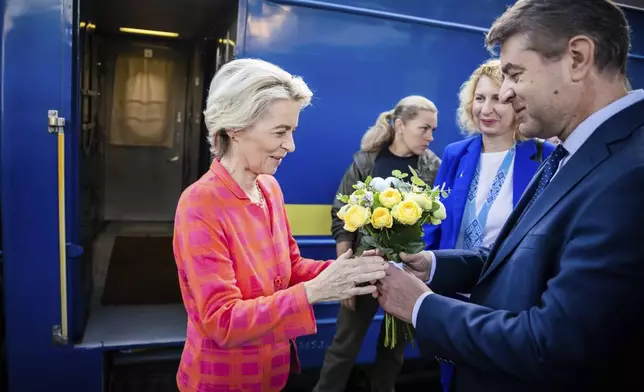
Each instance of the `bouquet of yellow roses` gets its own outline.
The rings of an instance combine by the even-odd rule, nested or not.
[[[390,262],[401,268],[399,253],[403,252],[411,254],[420,252],[426,247],[422,239],[423,233],[423,225],[428,222],[438,226],[446,216],[445,208],[439,197],[447,197],[448,192],[441,187],[436,186],[432,188],[421,179],[413,168],[409,167],[411,174],[410,182],[405,180],[409,175],[398,170],[392,171],[392,176],[385,179],[378,177],[373,178],[369,177],[363,182],[358,182],[352,186],[356,190],[350,195],[337,194],[337,198],[346,204],[336,214],[344,223],[344,229],[350,232],[360,231],[361,235],[357,255],[369,249],[379,249]],[[413,342],[413,326],[385,313],[385,347],[394,348],[399,338],[398,331],[403,331],[402,338]]]

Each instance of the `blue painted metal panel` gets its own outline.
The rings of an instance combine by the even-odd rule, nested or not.
[[[644,88],[644,59],[630,59],[628,63],[627,70],[629,78],[634,89]]]
[[[10,390],[23,392],[61,390],[100,391],[101,382],[102,358],[100,352],[78,351],[69,346],[54,346],[52,342],[52,326],[61,323],[58,260],[57,143],[56,136],[47,133],[47,110],[58,109],[59,115],[71,119],[71,56],[72,0],[6,0],[4,10],[2,73],[3,84],[2,103],[2,194],[6,304],[7,349]],[[73,160],[71,155],[67,161],[68,169]],[[73,240],[74,227],[68,233]]]
[[[629,22],[631,29],[631,52],[640,55],[644,55],[644,11],[627,8],[624,8],[624,11]]]

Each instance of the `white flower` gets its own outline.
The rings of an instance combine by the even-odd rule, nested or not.
[[[439,200],[435,200],[434,202],[440,207],[432,213],[432,217],[438,220],[442,220],[446,218],[446,211],[445,207],[441,201]]]
[[[389,177],[385,179],[384,179],[380,177],[375,177],[371,180],[370,184],[370,188],[371,186],[375,191],[380,192],[381,192],[388,188],[392,187],[396,187],[398,185],[398,181],[399,180],[394,177]]]
[[[364,200],[366,200],[368,208],[372,206],[374,201],[374,197],[373,192],[369,191],[365,191],[364,198]]]
[[[383,178],[379,177],[374,177],[370,182],[370,187],[372,187],[375,191],[380,192],[381,192],[388,187],[388,185]]]
[[[390,187],[394,187],[394,188],[398,187],[399,183],[399,181],[397,178],[393,177],[389,177],[385,179],[389,184]]]

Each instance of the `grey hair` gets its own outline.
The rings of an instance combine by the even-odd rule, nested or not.
[[[281,100],[291,100],[299,103],[302,109],[309,105],[313,94],[301,77],[292,75],[274,64],[262,60],[249,58],[234,60],[226,64],[216,73],[211,82],[204,112],[205,124],[208,131],[207,136],[211,151],[215,157],[220,158],[227,152],[230,144],[229,130],[244,130],[250,128],[265,115],[267,109],[271,103]]]

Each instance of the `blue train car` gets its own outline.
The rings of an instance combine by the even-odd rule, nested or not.
[[[5,0],[2,21],[0,176],[3,272],[8,390],[17,392],[64,391],[117,391],[129,363],[152,364],[175,358],[184,341],[186,318],[179,293],[171,245],[172,222],[177,199],[183,189],[208,168],[209,159],[201,113],[208,83],[220,66],[236,57],[260,57],[303,77],[314,92],[313,106],[303,111],[295,141],[297,148],[275,174],[284,192],[293,231],[304,256],[322,259],[334,258],[335,248],[330,233],[330,207],[338,184],[363,134],[381,112],[391,108],[403,96],[420,93],[437,103],[440,124],[430,148],[440,155],[446,145],[461,138],[455,120],[458,88],[476,66],[490,55],[483,46],[484,31],[512,0]],[[319,334],[297,339],[303,367],[318,368],[334,333],[337,302],[315,305]],[[634,88],[644,85],[644,42],[641,37],[644,15],[632,1],[625,8],[634,30],[629,75]],[[381,313],[375,318],[357,362],[367,364],[373,359]],[[157,382],[175,383],[172,368],[165,379]],[[418,358],[418,352],[410,347],[407,358]],[[157,368],[145,374],[164,373]]]

